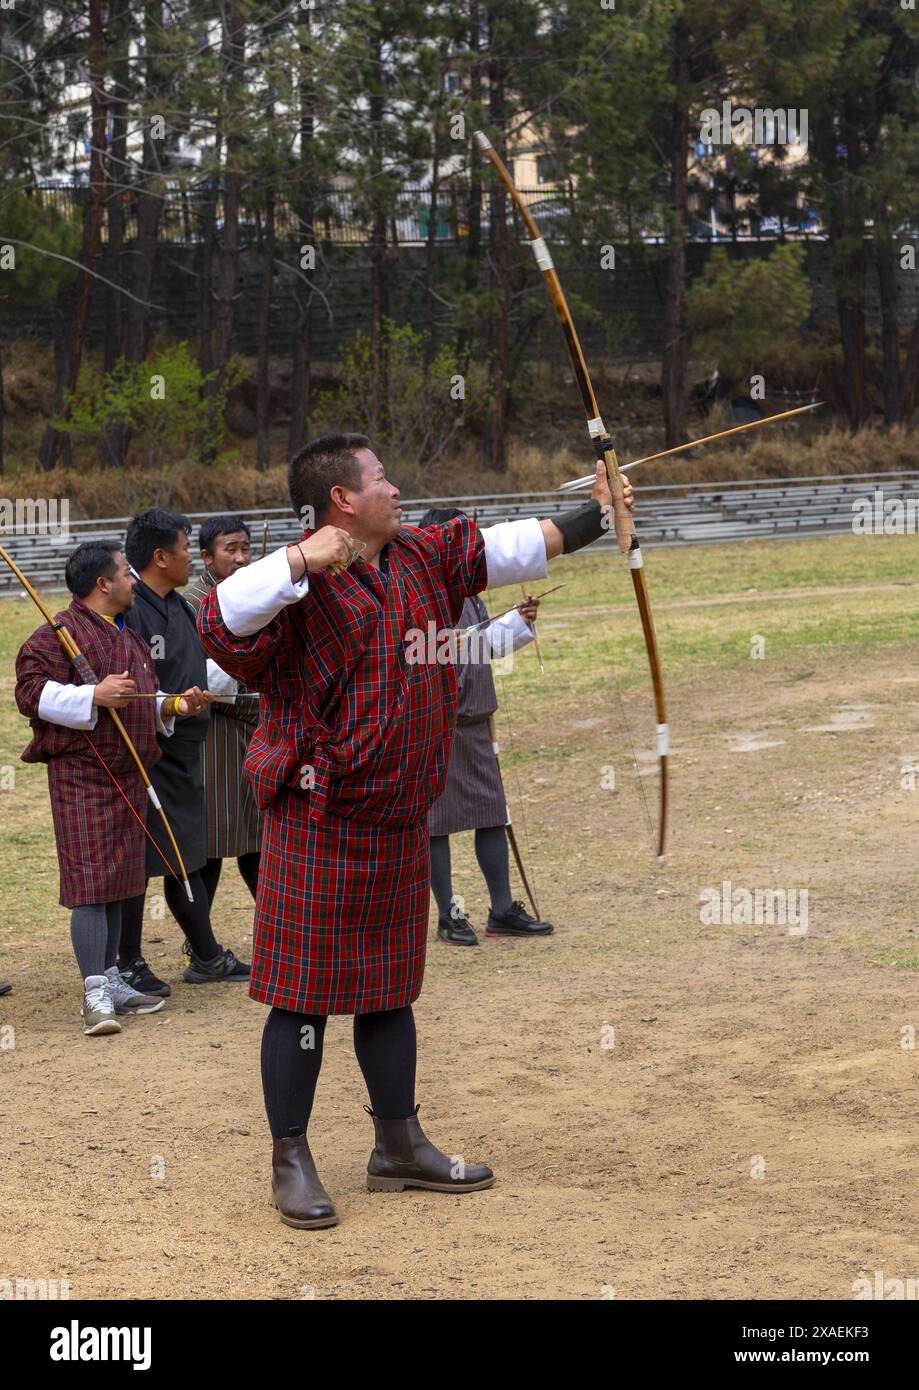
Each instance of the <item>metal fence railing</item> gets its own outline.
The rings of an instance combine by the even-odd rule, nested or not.
[[[222,192],[203,181],[177,183],[159,194],[162,204],[158,234],[160,242],[185,245],[201,242],[211,221],[218,231],[223,227],[225,212]],[[370,239],[371,209],[368,197],[356,190],[330,188],[317,190],[313,198],[313,237],[319,242],[364,244]],[[427,240],[432,218],[430,190],[418,184],[403,184],[387,211],[387,240],[392,244],[419,244]],[[469,233],[469,190],[461,182],[446,182],[439,191],[434,212],[434,239],[439,242],[463,242]],[[520,190],[540,229],[548,236],[568,223],[575,209],[571,191],[547,186]],[[90,192],[89,185],[37,184],[30,192],[44,207],[81,224]],[[305,230],[297,209],[286,196],[278,195],[275,205],[275,236],[280,242],[302,238]],[[244,194],[238,223],[242,244],[258,242],[262,234],[263,205],[248,205]],[[117,203],[122,215],[124,239],[131,241],[137,236],[137,192],[128,187],[119,193]],[[491,195],[483,188],[481,196],[482,227],[488,230]],[[108,240],[108,215],[111,204],[107,201],[102,240]],[[507,214],[509,223],[515,214],[509,204]]]
[[[919,469],[868,474],[811,477],[783,480],[745,480],[697,485],[672,484],[636,488],[636,519],[643,547],[695,545],[763,539],[785,539],[854,533],[856,513],[880,492],[882,503],[911,501],[913,511],[919,518]],[[129,517],[72,520],[64,536],[33,526],[11,531],[0,540],[29,579],[45,591],[62,592],[66,557],[85,539],[123,540]],[[403,500],[405,522],[413,525],[431,505],[455,507],[475,515],[481,525],[535,516],[552,518],[583,504],[583,497],[551,491]],[[294,541],[302,529],[288,508],[248,510],[240,513],[250,525],[255,555],[261,552],[263,528],[267,522],[269,549]],[[9,569],[0,563],[0,596],[15,596],[22,591]],[[193,549],[199,524],[217,512],[191,513]],[[613,541],[606,536],[595,546],[608,547]]]

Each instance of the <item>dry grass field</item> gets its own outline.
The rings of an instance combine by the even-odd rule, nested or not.
[[[120,1037],[84,1039],[66,911],[60,907],[45,772],[17,762],[28,732],[12,701],[12,657],[36,616],[22,601],[0,603],[0,976],[15,987],[0,1003],[0,1278],[67,1279],[72,1298],[251,1299],[603,1299],[851,1298],[857,1278],[919,1276],[919,1064],[911,1030],[919,1026],[919,929],[916,910],[919,761],[919,538],[886,537],[651,552],[646,559],[673,729],[671,846],[665,866],[655,867],[651,826],[658,813],[652,702],[639,626],[626,569],[611,557],[574,557],[553,567],[566,587],[546,602],[540,624],[545,676],[526,649],[499,683],[505,778],[519,836],[555,937],[533,943],[484,937],[477,951],[446,947],[431,933],[425,988],[418,1003],[421,1120],[443,1148],[493,1165],[499,1183],[479,1195],[368,1194],[363,1180],[372,1137],[346,1019],[331,1022],[311,1135],[320,1171],[343,1217],[336,1229],[301,1233],[280,1225],[268,1201],[269,1152],[257,1073],[262,1010],[237,987],[194,988],[180,982],[180,933],[167,914],[146,924],[147,958],[174,986],[165,1010],[127,1023]],[[251,900],[229,866],[215,904],[218,937],[243,954],[251,943]],[[488,909],[467,836],[456,841],[456,883],[477,926]],[[787,894],[799,910],[793,921],[744,920],[742,890]],[[713,920],[704,902],[734,891],[736,921]],[[494,594],[492,611],[516,599]]]

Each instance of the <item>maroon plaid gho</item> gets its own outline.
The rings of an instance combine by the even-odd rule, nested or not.
[[[38,716],[39,699],[47,681],[79,685],[83,683],[64,652],[54,631],[46,623],[25,642],[16,660],[16,700],[21,713],[30,719],[33,737],[21,758],[26,762],[46,762],[53,821],[60,871],[60,903],[68,907],[110,902],[137,895],[144,890],[147,801],[146,788],[113,721],[100,713],[95,729],[87,733],[45,721]],[[74,596],[69,607],[55,617],[69,629],[99,682],[108,675],[127,670],[139,693],[156,692],[157,680],[149,644],[128,628],[119,630]],[[161,756],[157,741],[155,701],[134,699],[119,714],[144,766],[149,770]],[[87,743],[87,737],[105,760],[137,812],[138,821]]]

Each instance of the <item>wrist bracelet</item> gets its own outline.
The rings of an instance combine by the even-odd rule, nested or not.
[[[308,561],[306,556],[302,549],[302,542],[296,542],[297,547],[304,561],[304,577],[308,572]]]

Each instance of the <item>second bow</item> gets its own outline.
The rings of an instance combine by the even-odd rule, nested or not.
[[[602,419],[579,339],[547,245],[500,155],[484,132],[476,131],[474,140],[492,164],[515,204],[528,234],[537,265],[542,273],[564,334],[575,378],[579,388],[587,419],[587,427],[599,460],[604,462],[613,503],[613,526],[620,551],[627,555],[646,646],[655,700],[657,751],[660,769],[660,804],[656,859],[661,863],[665,855],[667,827],[669,731],[667,724],[660,657],[644,572],[642,554],[633,521],[624,501],[621,477],[615,451]]]

